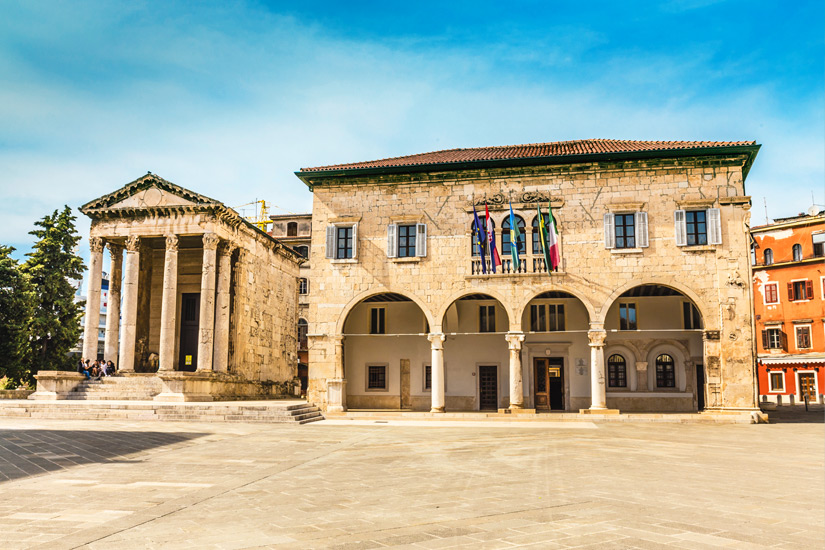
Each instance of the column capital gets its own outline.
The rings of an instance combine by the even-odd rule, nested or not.
[[[94,253],[102,253],[105,243],[104,239],[100,237],[90,237],[89,240],[90,251]]]
[[[589,346],[594,347],[604,347],[607,334],[605,330],[596,330],[592,329],[588,331]]]
[[[212,233],[204,233],[202,239],[204,249],[211,250],[216,250],[220,240],[216,234]]]
[[[220,255],[227,255],[231,256],[236,249],[238,249],[238,245],[232,241],[224,241],[220,244],[219,251]]]
[[[177,235],[173,234],[168,234],[170,235],[166,235],[165,242],[166,246],[166,250],[173,251],[178,251],[179,239]]]
[[[430,333],[426,336],[431,343],[431,349],[443,349],[443,344],[446,338],[445,334],[441,333]]]
[[[127,251],[132,252],[138,252],[140,248],[140,237],[132,235],[126,238],[126,247]]]
[[[508,343],[510,350],[521,350],[522,344],[525,339],[524,333],[520,332],[508,332],[505,336],[505,338]]]
[[[116,243],[111,242],[107,242],[106,245],[110,252],[111,258],[116,258],[122,254],[124,246]]]

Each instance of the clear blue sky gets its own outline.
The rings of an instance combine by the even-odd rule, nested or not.
[[[591,138],[702,140],[755,140],[764,145],[746,185],[754,200],[754,222],[763,223],[765,198],[771,218],[795,214],[825,200],[825,3],[691,0],[666,2],[400,2],[227,2],[49,2],[0,0],[0,242],[18,247],[18,257],[30,249],[32,222],[64,204],[76,207],[150,171],[234,207],[262,197],[293,213],[311,210],[311,195],[292,173],[300,167],[374,159],[440,149]],[[79,214],[79,226],[86,237],[89,223]]]

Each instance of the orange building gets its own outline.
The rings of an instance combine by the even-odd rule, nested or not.
[[[760,401],[785,405],[799,403],[807,396],[810,402],[822,402],[825,384],[825,212],[812,207],[807,214],[776,220],[770,224],[752,228],[753,248],[753,283],[756,332],[758,380]]]

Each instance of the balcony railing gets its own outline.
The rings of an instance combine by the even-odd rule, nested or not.
[[[545,262],[543,257],[534,257],[529,259],[521,257],[516,265],[511,259],[502,259],[502,265],[497,267],[495,275],[527,274],[530,273],[547,273]],[[471,258],[471,275],[480,275],[485,274],[482,270],[482,260],[479,258]],[[486,275],[493,275],[491,260],[485,258]]]

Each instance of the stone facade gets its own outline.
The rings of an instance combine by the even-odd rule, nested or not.
[[[163,391],[154,399],[175,401],[252,398],[270,394],[271,386],[293,380],[296,375],[297,274],[301,259],[296,252],[255,227],[220,202],[186,190],[150,173],[115,192],[84,205],[80,210],[91,218],[91,271],[86,319],[86,334],[97,330],[100,289],[100,274],[104,244],[110,248],[113,275],[123,273],[122,287],[118,275],[112,285],[107,321],[104,359],[114,361],[120,374],[156,372],[163,382]],[[49,373],[42,373],[44,385]]]
[[[735,148],[720,146],[673,154],[667,152],[581,155],[574,161],[501,162],[428,167],[426,161],[388,169],[340,166],[296,172],[314,193],[311,256],[313,292],[309,296],[309,400],[332,412],[355,408],[405,408],[439,411],[490,408],[482,396],[482,377],[494,387],[494,408],[536,409],[541,381],[538,373],[548,358],[562,394],[561,410],[695,411],[699,409],[753,409],[756,404],[751,307],[748,228],[750,203],[743,184],[758,145]],[[474,203],[482,214],[487,203],[499,240],[510,206],[526,222],[527,248],[518,267],[502,252],[503,265],[496,274],[481,274],[470,245]],[[549,201],[559,227],[562,263],[559,272],[546,273],[541,252],[533,254],[530,228],[539,204],[546,214]],[[624,248],[606,248],[605,214],[646,213],[648,244]],[[711,244],[676,245],[675,211],[719,214]],[[419,240],[426,239],[426,253],[408,257],[388,257],[388,249],[395,247],[395,228],[402,225],[417,226]],[[564,305],[565,330],[535,330],[532,308]],[[606,363],[617,354],[624,358],[624,385],[610,387]],[[351,227],[352,258],[336,258],[337,229]],[[619,309],[633,305],[635,330],[621,330]],[[479,328],[479,307],[493,307],[495,326]],[[667,382],[659,372],[669,371],[674,380]],[[690,319],[693,306],[701,319]]]

